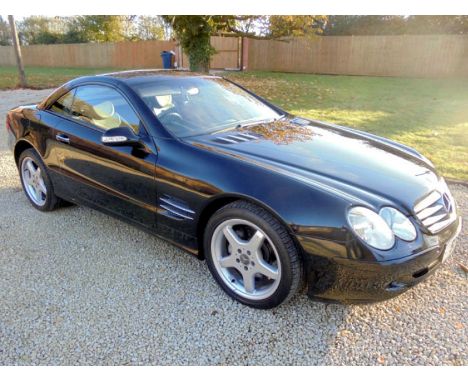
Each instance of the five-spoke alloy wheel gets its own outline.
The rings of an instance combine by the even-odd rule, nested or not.
[[[27,149],[21,153],[18,164],[21,182],[26,195],[34,207],[42,211],[52,211],[59,203],[60,199],[55,196],[53,189],[47,170],[40,157],[34,149]]]
[[[36,205],[41,206],[45,204],[47,196],[47,190],[42,175],[41,170],[37,163],[30,157],[26,157],[22,162],[21,167],[21,176],[23,180],[25,188],[25,191],[29,197]]]
[[[293,295],[301,285],[302,275],[302,264],[297,250],[290,236],[284,227],[278,220],[265,210],[251,203],[240,201],[230,204],[217,211],[209,221],[206,229],[204,246],[208,265],[213,275],[222,288],[231,296],[242,303],[259,308],[271,308],[279,304]]]
[[[275,247],[266,234],[254,224],[246,220],[240,219],[229,219],[220,224],[215,230],[211,243],[211,252],[214,256],[214,263],[217,270],[231,289],[240,295],[253,300],[257,300],[269,297],[273,294],[278,286],[281,275],[281,263]]]

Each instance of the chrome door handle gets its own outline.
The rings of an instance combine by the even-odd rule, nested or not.
[[[57,134],[56,136],[56,140],[61,142],[69,144],[70,142],[70,141],[69,137],[63,134]]]

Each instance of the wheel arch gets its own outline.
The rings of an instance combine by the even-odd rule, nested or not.
[[[39,156],[40,156],[39,152],[38,151],[29,141],[22,139],[16,142],[14,149],[14,157],[16,165],[18,166],[18,162],[22,152],[23,152],[28,149],[34,149]]]
[[[199,250],[198,249],[199,258],[204,260],[204,247],[203,243],[204,229],[209,220],[214,213],[225,206],[235,201],[246,201],[264,209],[273,215],[285,228],[290,235],[302,258],[303,258],[303,250],[296,237],[292,231],[290,225],[273,209],[262,201],[246,195],[229,193],[230,194],[223,194],[209,200],[202,210],[197,221],[197,238]]]

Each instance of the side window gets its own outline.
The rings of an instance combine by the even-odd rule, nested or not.
[[[60,114],[69,115],[71,114],[71,109],[75,90],[71,90],[73,91],[68,92],[58,99],[50,106],[49,110],[53,111]]]
[[[137,133],[139,132],[140,121],[130,105],[120,93],[113,89],[105,86],[95,85],[86,85],[77,87],[72,108],[72,117],[84,121],[105,130],[118,127],[129,127]]]

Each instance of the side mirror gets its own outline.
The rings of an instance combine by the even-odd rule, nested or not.
[[[118,127],[107,130],[101,137],[101,142],[105,145],[112,146],[116,146],[135,145],[139,144],[139,138],[131,128],[127,127]]]

